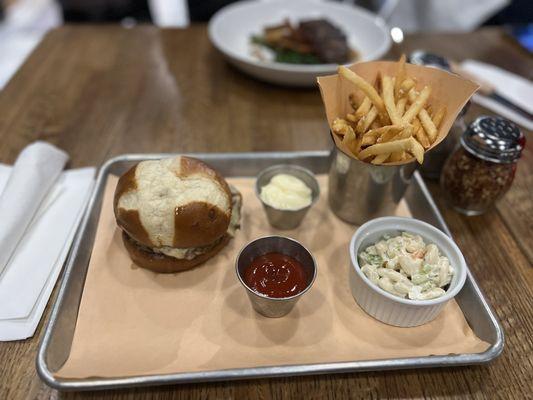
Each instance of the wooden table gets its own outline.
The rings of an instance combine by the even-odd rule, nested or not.
[[[71,156],[70,167],[100,165],[110,157],[129,152],[211,152],[327,149],[331,145],[318,90],[289,90],[257,82],[229,67],[208,42],[205,26],[194,26],[185,30],[158,30],[151,27],[62,27],[50,33],[0,94],[0,162],[12,163],[21,149],[35,139],[47,140],[66,150]],[[0,399],[51,398],[168,399],[173,398],[289,399],[301,397],[339,399],[372,398],[431,398],[473,396],[477,398],[532,398],[533,365],[533,138],[528,142],[513,187],[496,209],[480,217],[466,218],[440,205],[444,216],[479,283],[503,324],[507,343],[502,356],[488,366],[316,376],[138,389],[91,393],[60,394],[41,383],[34,368],[36,352],[48,315],[41,322],[34,338],[25,341],[0,343]],[[533,58],[520,48],[499,29],[484,29],[471,34],[410,35],[403,44],[392,49],[390,55],[394,57],[417,48],[425,48],[459,60],[469,57],[492,63],[533,79]],[[482,111],[474,106],[466,117],[469,121]],[[437,185],[432,185],[433,194],[439,199]]]

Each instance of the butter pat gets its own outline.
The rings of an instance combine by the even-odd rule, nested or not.
[[[312,190],[300,179],[288,174],[278,174],[273,177],[268,184],[261,188],[260,197],[264,203],[274,208],[281,210],[298,210],[309,206],[312,202]]]

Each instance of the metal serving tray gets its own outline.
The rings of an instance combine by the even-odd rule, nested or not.
[[[54,374],[66,360],[69,355],[79,307],[101,207],[102,198],[108,174],[122,174],[135,163],[143,160],[161,158],[169,154],[141,154],[136,155],[124,155],[110,160],[100,169],[94,191],[89,201],[88,208],[77,233],[66,265],[61,287],[42,341],[39,348],[36,364],[39,375],[49,385],[60,390],[90,390],[141,386],[285,376],[379,370],[454,366],[486,363],[497,357],[503,351],[504,337],[500,324],[469,271],[465,285],[456,298],[469,324],[478,337],[492,345],[483,353],[345,362],[262,367],[131,377],[75,379],[57,379]],[[271,165],[282,163],[297,164],[308,168],[318,174],[327,173],[330,161],[329,152],[325,151],[310,152],[197,154],[192,155],[207,162],[227,177],[241,176],[256,176],[259,171]],[[420,175],[416,171],[405,196],[413,217],[426,221],[450,235],[449,231]]]

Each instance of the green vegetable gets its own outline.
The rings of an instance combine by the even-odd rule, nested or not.
[[[270,45],[265,41],[263,37],[259,36],[251,36],[251,42],[255,44],[261,45],[270,49],[275,52],[275,62],[294,64],[322,64],[322,62],[316,55],[307,53],[301,53],[291,50],[284,49]]]
[[[416,285],[419,285],[427,281],[428,281],[428,276],[425,274],[414,274],[411,278],[412,283]]]
[[[383,260],[381,256],[371,254],[364,252],[360,254],[360,258],[370,264],[376,266],[380,266],[383,264]]]
[[[277,62],[295,64],[321,64],[322,62],[313,54],[309,54],[299,53],[295,51],[290,50],[278,49],[273,49],[276,53],[275,61]]]

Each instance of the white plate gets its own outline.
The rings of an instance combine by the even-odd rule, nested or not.
[[[359,61],[368,61],[378,59],[387,52],[391,44],[389,30],[381,18],[361,8],[341,3],[317,0],[254,0],[238,2],[225,7],[217,12],[210,21],[208,29],[210,39],[214,46],[225,55],[229,62],[248,74],[265,81],[290,86],[315,86],[317,76],[335,73],[337,64],[304,65],[290,64],[258,60],[252,53],[251,35],[260,34],[265,26],[280,24],[287,17],[293,22],[305,19],[325,18],[340,28],[347,35],[349,46],[358,52],[360,57]]]

